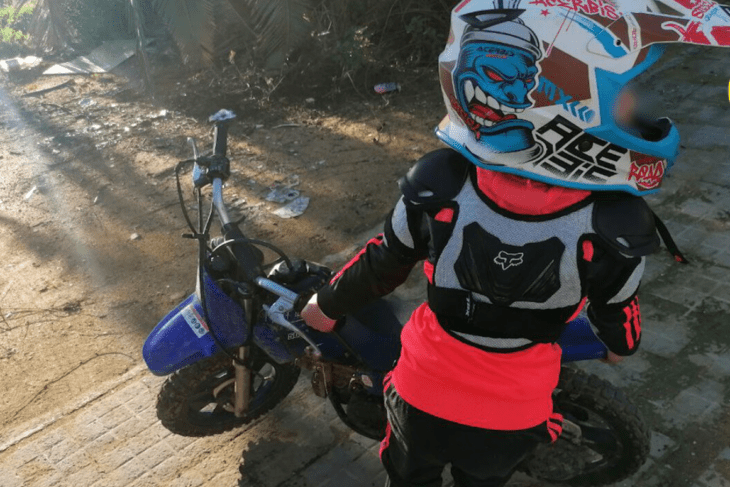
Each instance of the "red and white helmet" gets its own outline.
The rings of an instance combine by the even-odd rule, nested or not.
[[[448,114],[436,130],[437,136],[479,166],[498,171],[512,173],[556,185],[593,190],[617,190],[643,195],[658,191],[665,173],[677,157],[680,134],[669,119],[644,120],[634,117],[622,118],[620,97],[629,82],[648,69],[662,55],[665,43],[684,43],[730,47],[730,8],[709,0],[464,0],[453,9],[448,44],[439,58],[440,81]]]

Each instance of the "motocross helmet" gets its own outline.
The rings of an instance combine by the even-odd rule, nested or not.
[[[637,195],[656,193],[679,151],[679,132],[668,118],[648,119],[620,116],[626,86],[661,58],[665,43],[684,43],[730,47],[730,8],[709,0],[464,0],[453,9],[448,43],[439,57],[440,82],[448,114],[436,129],[437,136],[476,165],[497,171],[515,174],[551,184],[587,190],[624,191]]]

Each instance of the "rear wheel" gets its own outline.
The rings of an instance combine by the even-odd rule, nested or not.
[[[242,417],[238,417],[233,413],[235,369],[231,358],[222,352],[177,371],[165,381],[158,395],[157,408],[157,415],[163,425],[174,433],[186,436],[205,436],[218,434],[250,422],[267,412],[287,396],[296,384],[300,371],[299,367],[289,364],[278,364],[257,349],[253,348],[254,357],[252,362],[251,401],[247,413]]]
[[[368,438],[380,441],[385,437],[386,426],[387,422],[383,396],[369,394],[363,390],[356,390],[345,393],[335,390],[329,395],[330,401],[341,420],[354,431]]]
[[[562,436],[553,444],[540,446],[523,467],[530,476],[546,481],[577,486],[597,486],[615,483],[632,475],[647,461],[650,445],[650,432],[638,410],[623,393],[604,380],[580,370],[564,367],[561,371],[558,387],[553,395],[555,410],[564,415],[565,419],[580,428],[574,431],[566,421]]]

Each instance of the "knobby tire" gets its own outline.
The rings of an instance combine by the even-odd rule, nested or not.
[[[175,372],[163,384],[158,395],[157,406],[157,415],[163,425],[173,433],[185,436],[210,436],[225,432],[248,423],[268,412],[287,396],[296,384],[301,370],[292,364],[279,364],[267,357],[259,350],[255,349],[254,353],[251,404],[246,415],[238,418],[229,410],[233,400],[233,384],[227,385],[235,374],[232,360],[226,354],[220,353],[202,360]],[[216,397],[212,391],[217,387],[223,387]]]

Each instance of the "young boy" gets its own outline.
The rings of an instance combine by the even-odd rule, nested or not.
[[[698,32],[722,45],[730,18],[718,5],[712,20],[698,20],[687,0],[665,1],[687,18],[656,13],[655,2],[625,2],[626,12],[614,1],[578,2],[496,2],[465,0],[453,9],[449,41],[439,60],[441,84],[448,113],[436,135],[450,147],[422,157],[400,182],[402,195],[386,222],[383,234],[374,239],[311,300],[301,314],[311,327],[330,332],[340,316],[396,289],[420,260],[428,280],[428,301],[416,309],[401,333],[402,353],[384,388],[389,427],[380,452],[392,486],[440,486],[443,468],[449,463],[457,487],[504,486],[521,460],[540,442],[556,441],[562,430],[562,417],[552,409],[552,395],[560,372],[561,348],[555,343],[566,325],[588,305],[587,314],[609,351],[606,361],[615,363],[637,351],[641,338],[641,319],[637,294],[646,257],[660,246],[653,214],[641,197],[656,191],[678,151],[678,131],[667,118],[648,122],[631,113],[635,103],[625,85],[659,59],[656,42],[695,42]],[[690,27],[696,30],[692,40],[681,27]]]

